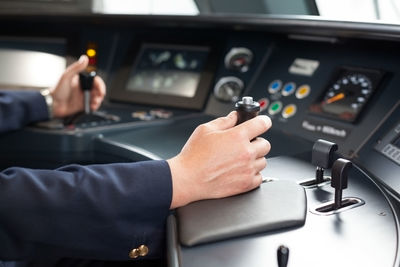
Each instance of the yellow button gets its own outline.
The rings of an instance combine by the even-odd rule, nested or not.
[[[287,105],[283,110],[282,113],[282,117],[287,118],[289,118],[296,114],[297,109],[296,105],[292,104]]]
[[[300,86],[299,86],[296,92],[296,96],[298,99],[302,99],[308,96],[309,95],[311,90],[309,85],[305,84]]]
[[[149,251],[148,247],[145,245],[141,245],[137,248],[135,248],[130,251],[129,256],[130,258],[135,259],[139,257],[140,256],[142,257],[147,255]]]

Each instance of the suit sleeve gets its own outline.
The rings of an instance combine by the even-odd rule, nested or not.
[[[0,133],[3,132],[19,129],[26,125],[30,123],[44,120],[48,119],[49,114],[48,113],[47,106],[43,96],[39,92],[35,91],[0,91]]]
[[[45,258],[49,256],[59,257],[86,258],[104,260],[127,260],[130,250],[145,244],[149,249],[149,254],[143,258],[158,258],[163,256],[165,241],[165,223],[172,197],[172,183],[170,170],[167,161],[145,161],[145,162],[82,166],[78,165],[71,165],[54,170],[34,170],[22,168],[9,168],[0,173],[0,258],[7,260],[16,260]]]

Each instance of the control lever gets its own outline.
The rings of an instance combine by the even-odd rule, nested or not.
[[[97,74],[96,71],[85,71],[80,73],[79,74],[79,79],[82,92],[83,90],[84,96],[84,110],[85,114],[89,114],[91,113],[90,106],[90,93],[92,89],[93,85],[94,78]]]
[[[248,96],[244,96],[241,101],[238,101],[235,105],[235,109],[238,113],[238,119],[236,125],[240,124],[257,116],[260,110],[260,104],[256,101],[254,101],[252,97]]]
[[[314,144],[312,150],[312,164],[317,166],[316,169],[316,178],[315,183],[318,184],[324,182],[323,173],[324,175],[324,169],[330,168],[332,164],[333,158],[334,153],[338,148],[337,144],[322,139],[318,139]]]
[[[289,254],[289,248],[283,245],[282,245],[278,247],[277,253],[278,267],[286,267],[288,262]]]
[[[348,170],[352,167],[352,163],[348,160],[342,158],[338,158],[334,163],[332,167],[331,175],[332,177],[331,182],[331,186],[336,189],[335,190],[335,197],[333,207],[334,211],[342,207],[342,190],[347,188],[348,184]]]

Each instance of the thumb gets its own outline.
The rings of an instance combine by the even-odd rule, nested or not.
[[[64,77],[68,79],[69,77],[70,79],[76,74],[77,74],[82,71],[85,70],[88,65],[89,59],[88,61],[88,57],[86,55],[82,55],[79,59],[79,60],[73,63],[69,66],[67,68],[64,73]]]
[[[212,121],[208,122],[210,128],[214,130],[225,130],[234,127],[237,121],[237,112],[235,111],[231,111],[227,116],[218,118]]]

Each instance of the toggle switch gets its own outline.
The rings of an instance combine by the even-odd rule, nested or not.
[[[85,114],[89,114],[91,113],[90,106],[90,93],[92,89],[94,79],[97,74],[96,71],[92,71],[88,72],[89,71],[85,71],[80,73],[79,74],[79,79],[82,92],[83,90],[84,96],[84,110]]]
[[[257,116],[260,110],[260,104],[256,101],[254,101],[252,97],[248,96],[244,96],[241,101],[238,101],[235,105],[235,109],[238,113],[238,120],[236,124],[236,125],[240,124]]]
[[[324,169],[330,168],[332,164],[335,152],[338,148],[337,144],[322,139],[318,139],[314,144],[312,150],[312,158],[311,163],[316,166],[315,179],[310,180],[300,183],[303,186],[309,187],[318,185],[329,180],[328,178],[324,178]]]
[[[335,197],[333,206],[334,210],[340,209],[342,206],[342,193],[343,189],[346,189],[348,185],[348,170],[352,167],[352,163],[348,160],[342,158],[338,158],[334,163],[332,167],[331,176],[331,186],[336,189],[335,190]]]
[[[288,262],[289,256],[289,248],[283,245],[282,245],[278,247],[277,252],[278,267],[286,267]]]
[[[317,166],[316,169],[316,179],[315,183],[318,184],[324,182],[323,173],[324,175],[324,169],[330,168],[332,164],[333,160],[334,153],[338,148],[337,144],[322,139],[318,139],[314,144],[312,150],[312,164]]]

